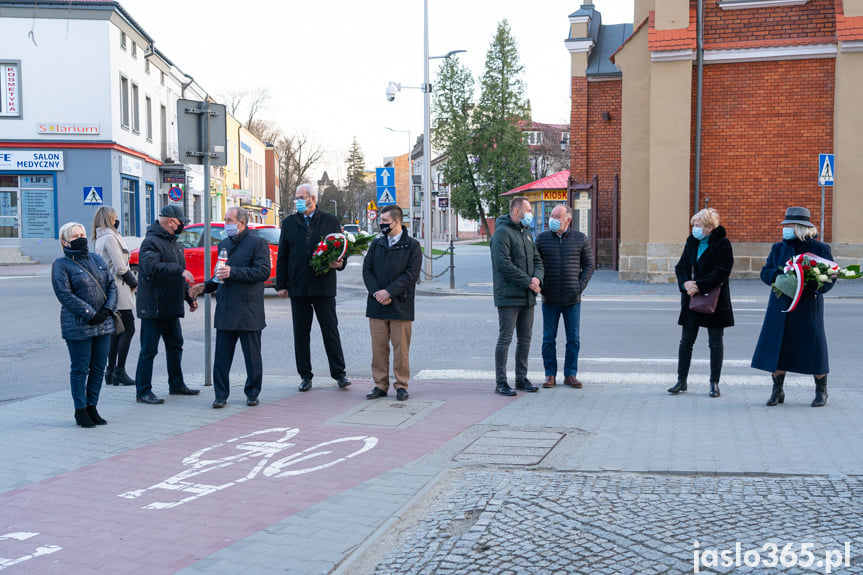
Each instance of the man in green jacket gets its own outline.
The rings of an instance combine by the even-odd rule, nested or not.
[[[533,221],[532,207],[526,197],[518,196],[511,200],[508,215],[497,217],[495,230],[491,242],[491,250],[494,290],[494,301],[499,317],[499,334],[495,352],[496,393],[512,397],[517,393],[508,385],[506,369],[509,348],[514,330],[517,336],[515,373],[515,388],[529,393],[539,391],[527,378],[527,367],[536,300],[536,296],[540,291],[544,270],[542,261],[531,235],[531,225]]]

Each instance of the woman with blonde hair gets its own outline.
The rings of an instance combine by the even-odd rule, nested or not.
[[[99,414],[96,407],[98,402],[111,339],[114,329],[112,314],[116,307],[117,291],[114,280],[104,260],[97,254],[89,252],[85,227],[81,223],[71,222],[60,227],[59,237],[65,255],[54,261],[52,269],[52,286],[61,306],[60,316],[62,335],[68,347],[71,362],[70,383],[75,410],[75,418],[78,425],[89,428],[107,423]]]
[[[681,309],[678,322],[682,327],[682,334],[679,346],[677,383],[666,391],[674,395],[687,390],[687,381],[691,360],[693,346],[698,334],[699,327],[707,327],[710,356],[709,396],[715,398],[720,396],[719,383],[724,355],[723,338],[724,328],[733,326],[734,322],[728,281],[733,265],[733,251],[725,230],[720,224],[719,212],[712,208],[705,208],[691,217],[692,232],[686,241],[682,255],[675,268],[679,288],[681,292]],[[711,313],[690,310],[691,298],[697,294],[707,294],[715,290],[719,290],[715,311]]]
[[[117,309],[122,319],[125,328],[122,334],[112,336],[104,382],[110,385],[135,385],[135,381],[126,373],[125,366],[130,346],[135,330],[133,310],[135,303],[134,291],[137,287],[137,281],[129,266],[130,252],[119,231],[119,221],[115,209],[109,206],[101,206],[94,215],[92,236],[94,243],[94,251],[104,259],[117,287]]]

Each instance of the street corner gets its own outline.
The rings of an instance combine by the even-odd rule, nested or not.
[[[38,535],[7,537],[0,548],[15,547],[2,557],[14,556],[18,572],[42,573],[58,566],[74,567],[76,572],[147,570],[153,573],[172,573],[316,504],[409,463],[437,449],[509,402],[494,399],[484,385],[424,382],[411,387],[412,397],[407,403],[388,398],[370,401],[357,394],[324,388],[296,394],[227,417],[204,426],[0,495],[0,506],[4,511],[0,524],[0,533],[30,533]],[[142,551],[159,548],[158,555]],[[35,540],[32,550],[23,549]]]

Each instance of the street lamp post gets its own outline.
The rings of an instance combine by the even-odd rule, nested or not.
[[[407,157],[409,173],[408,181],[409,211],[410,235],[416,238],[416,232],[413,226],[413,208],[414,200],[413,193],[412,170],[412,144],[409,130],[398,130],[388,127],[384,128],[392,132],[406,133],[408,136],[408,159]]]

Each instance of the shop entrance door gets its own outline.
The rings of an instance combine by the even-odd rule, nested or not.
[[[0,175],[0,240],[8,238],[13,238],[17,240],[20,236],[20,206],[18,184],[18,175]]]

